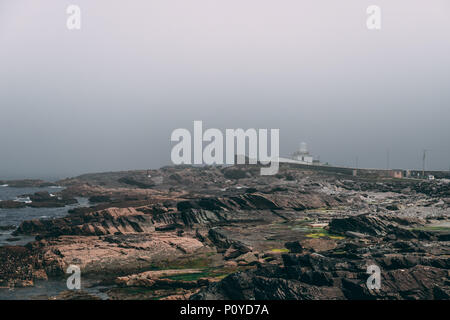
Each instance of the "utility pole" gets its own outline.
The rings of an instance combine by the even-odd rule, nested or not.
[[[358,156],[356,156],[355,163],[355,168],[358,169]]]
[[[422,158],[423,162],[422,173],[423,178],[425,178],[425,168],[426,152],[429,150],[424,149],[423,152],[423,160]]]
[[[389,170],[390,166],[390,151],[391,150],[387,149],[386,158],[386,169]]]

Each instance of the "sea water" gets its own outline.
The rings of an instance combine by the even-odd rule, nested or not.
[[[75,198],[78,200],[78,204],[69,205],[64,207],[52,208],[33,208],[29,207],[10,209],[0,209],[0,246],[9,245],[23,245],[34,240],[34,237],[28,236],[20,236],[16,237],[12,236],[12,232],[25,220],[40,219],[52,219],[66,216],[68,214],[68,210],[81,206],[88,206],[90,202],[85,198]],[[63,190],[63,187],[55,186],[53,187],[15,188],[7,186],[0,186],[0,200],[13,200],[27,203],[30,200],[25,195],[41,191],[48,191],[51,195]],[[6,230],[1,227],[11,227]]]
[[[0,246],[9,245],[24,245],[29,242],[34,240],[34,236],[24,236],[20,235],[16,237],[12,236],[12,232],[25,220],[38,219],[52,219],[66,216],[69,210],[76,207],[85,206],[89,206],[89,201],[85,198],[77,198],[78,204],[69,205],[64,207],[54,208],[33,208],[29,207],[13,209],[0,209],[0,227],[12,226],[6,230],[0,230]],[[48,299],[48,297],[56,295],[62,291],[67,290],[66,279],[54,279],[47,281],[36,281],[34,287],[16,288],[0,288],[0,300],[29,299]],[[56,186],[52,187],[32,188],[14,188],[7,186],[0,185],[0,200],[12,200],[24,202],[30,201],[25,195],[41,191],[48,191],[51,195],[63,190],[63,187]],[[105,300],[106,296],[100,292],[101,287],[90,288],[88,280],[81,284],[84,290]]]

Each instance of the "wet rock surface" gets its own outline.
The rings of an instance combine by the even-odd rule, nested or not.
[[[25,208],[26,206],[26,204],[25,203],[11,200],[3,200],[5,201],[0,201],[0,209],[10,209],[21,208]]]

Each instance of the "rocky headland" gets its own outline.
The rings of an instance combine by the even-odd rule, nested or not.
[[[72,264],[80,266],[83,278],[89,278],[92,287],[98,286],[111,299],[450,299],[450,184],[445,180],[396,179],[381,177],[359,177],[340,173],[310,169],[287,164],[282,166],[276,176],[260,176],[258,165],[243,165],[228,167],[165,167],[158,170],[133,171],[90,174],[56,182],[66,188],[54,196],[42,193],[29,196],[35,206],[65,205],[78,197],[88,197],[92,206],[72,209],[64,218],[24,221],[13,234],[35,236],[36,240],[24,246],[0,247],[0,287],[31,286],[36,282],[51,279],[65,280],[67,267]],[[369,290],[366,285],[368,264],[381,267],[381,290]],[[97,298],[86,293],[64,292],[51,299]]]

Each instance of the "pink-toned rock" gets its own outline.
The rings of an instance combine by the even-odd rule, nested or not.
[[[153,234],[143,234],[118,235],[102,236],[103,237],[91,236],[62,236],[56,239],[46,241],[43,250],[43,255],[44,265],[48,273],[61,273],[71,264],[77,265],[81,268],[82,272],[116,272],[127,270],[136,270],[148,267],[154,263],[165,261],[170,261],[182,256],[194,254],[200,252],[207,252],[211,250],[203,245],[204,244],[192,237],[186,236],[180,237],[173,233]]]

